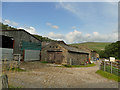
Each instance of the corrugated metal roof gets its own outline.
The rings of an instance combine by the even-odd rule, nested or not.
[[[58,42],[52,42],[44,47],[42,48],[44,48],[49,45],[53,45],[57,44],[61,46],[71,52],[82,53],[89,54],[89,53],[85,51],[78,48],[73,47],[69,45],[68,45],[62,41],[61,43],[61,40],[59,44],[59,40]],[[54,50],[53,49],[53,51],[54,51]]]
[[[5,32],[8,31],[9,32],[14,31],[18,31],[18,32],[22,31],[30,35],[36,39],[41,42],[41,40],[37,38],[36,37],[25,30],[23,29],[18,29],[14,30],[0,30],[1,32]]]
[[[78,48],[73,47],[68,45],[60,44],[62,46],[68,50],[69,51],[81,53],[89,53]]]

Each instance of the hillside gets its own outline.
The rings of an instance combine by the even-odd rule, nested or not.
[[[16,28],[12,27],[8,25],[6,25],[2,23],[0,23],[0,26],[2,26],[2,30],[19,30]],[[35,37],[42,41],[54,41],[52,40],[47,37],[41,37],[43,36],[33,34]]]
[[[85,42],[87,43],[82,43],[70,44],[71,45],[75,47],[87,47],[93,50],[104,50],[106,48],[104,47],[108,45],[112,43],[104,42]]]
[[[38,35],[33,34],[35,37],[42,41],[55,41],[47,37],[45,37]]]

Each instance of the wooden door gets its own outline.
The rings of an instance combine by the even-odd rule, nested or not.
[[[55,62],[55,56],[54,52],[48,52],[48,62],[53,63]]]
[[[62,61],[63,57],[62,52],[55,52],[55,63],[60,64],[61,64],[63,60]]]
[[[62,52],[48,52],[48,62],[54,63],[61,64],[62,62],[63,57]]]

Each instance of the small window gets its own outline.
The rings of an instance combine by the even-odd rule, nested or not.
[[[50,47],[51,49],[51,46]]]
[[[58,46],[55,47],[58,48]]]
[[[54,46],[53,47],[54,49]]]

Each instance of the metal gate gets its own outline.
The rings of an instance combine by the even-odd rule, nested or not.
[[[13,49],[5,48],[0,48],[0,52],[2,52],[1,57],[0,55],[0,60],[13,60]]]
[[[29,61],[40,60],[40,50],[25,50],[24,53],[24,61]]]

